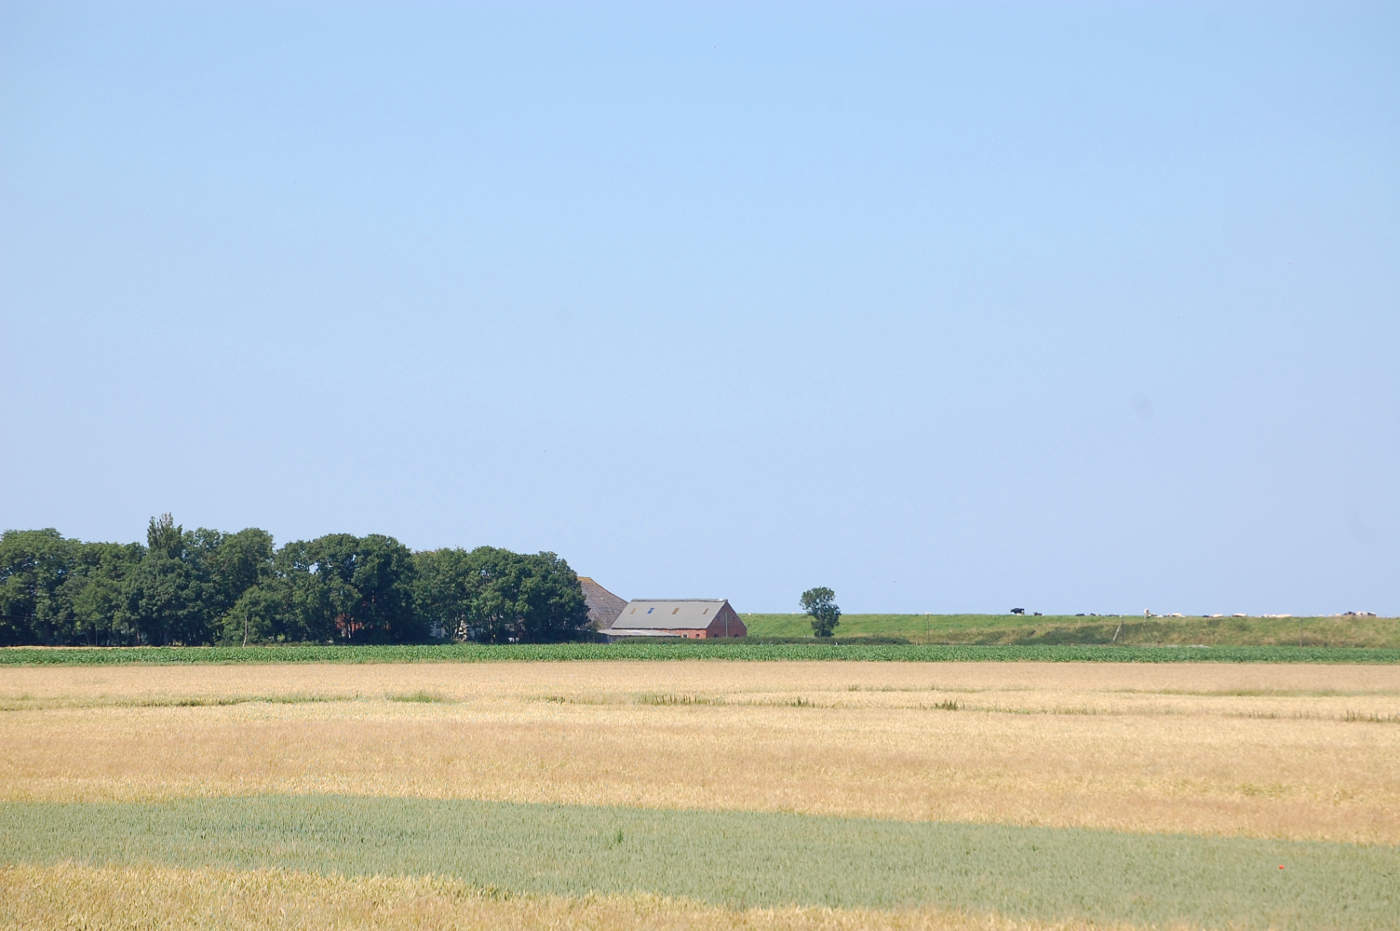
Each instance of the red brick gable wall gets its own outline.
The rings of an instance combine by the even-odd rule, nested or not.
[[[747,635],[746,627],[733,609],[726,603],[705,630],[704,634],[705,638],[742,637]]]

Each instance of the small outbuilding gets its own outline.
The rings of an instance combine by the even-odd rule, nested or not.
[[[583,593],[590,621],[595,630],[604,631],[614,622],[627,604],[625,600],[603,587],[590,577],[579,576],[578,580]]]
[[[746,626],[726,599],[638,599],[628,602],[606,631],[609,638],[620,639],[631,637],[676,637],[690,639],[706,639],[747,636]]]

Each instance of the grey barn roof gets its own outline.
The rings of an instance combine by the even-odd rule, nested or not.
[[[685,629],[703,629],[711,624],[722,607],[727,604],[727,599],[692,599],[676,600],[638,599],[630,601],[610,627],[614,630],[645,629],[672,630]]]
[[[607,629],[626,605],[626,601],[603,587],[590,577],[579,576],[579,582],[584,595],[590,621],[599,630]]]

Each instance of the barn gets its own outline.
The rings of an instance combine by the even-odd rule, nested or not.
[[[726,599],[638,599],[628,603],[606,631],[609,638],[620,639],[630,637],[677,637],[689,639],[705,639],[746,636],[747,631],[743,622]]]
[[[584,596],[590,622],[595,630],[606,630],[618,616],[627,604],[626,600],[609,591],[590,577],[579,576],[578,580]]]

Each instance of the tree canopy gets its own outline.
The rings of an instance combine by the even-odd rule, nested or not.
[[[389,535],[331,534],[274,547],[272,534],[254,527],[231,533],[203,528],[187,531],[166,513],[149,521],[145,544],[91,543],[64,537],[56,530],[9,530],[0,535],[0,645],[140,645],[281,642],[398,643],[450,639],[490,642],[543,642],[588,637],[587,615],[577,575],[554,553],[522,554],[491,547],[414,552]]]
[[[834,600],[835,594],[832,589],[825,587],[816,587],[803,592],[799,601],[804,612],[812,617],[811,623],[814,635],[818,637],[831,637],[842,613]]]
[[[577,576],[562,559],[550,552],[526,555],[484,545],[473,550],[447,549],[415,554],[419,570],[419,602],[434,628],[456,639],[491,643],[514,642],[550,642],[583,638],[589,631],[587,610]]]

